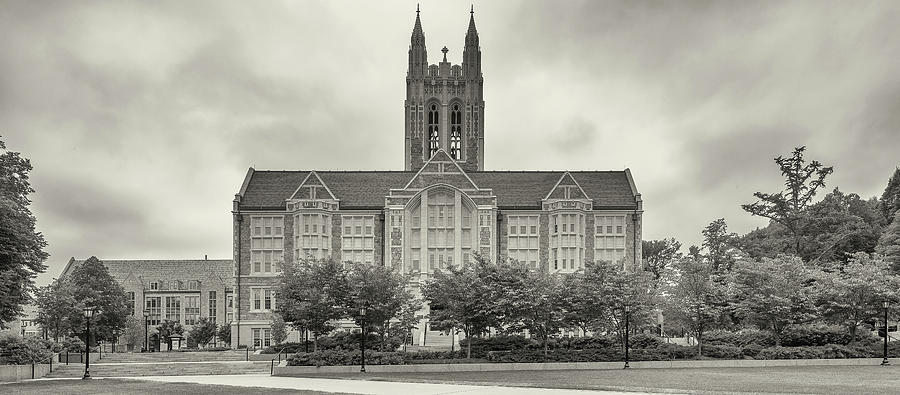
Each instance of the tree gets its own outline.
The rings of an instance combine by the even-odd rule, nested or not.
[[[703,335],[718,319],[725,309],[726,303],[725,289],[717,277],[717,271],[711,264],[695,258],[688,257],[677,261],[675,266],[668,272],[667,309],[669,318],[684,325],[694,336],[697,340],[698,355],[702,355],[703,345]]]
[[[880,209],[883,217],[886,221],[890,221],[894,218],[896,213],[900,210],[900,167],[897,167],[890,178],[880,200]]]
[[[164,320],[157,328],[157,332],[159,336],[160,342],[164,342],[168,345],[168,349],[171,350],[172,346],[171,340],[170,336],[179,335],[183,335],[184,331],[183,326],[179,322],[175,321],[168,320]]]
[[[197,345],[205,345],[211,342],[215,338],[217,331],[217,326],[215,322],[205,317],[199,319],[197,323],[193,325],[188,334],[189,342],[196,342]],[[274,336],[274,329],[273,331],[273,338]]]
[[[128,303],[123,287],[111,276],[103,263],[93,256],[73,269],[70,280],[74,289],[74,298],[86,307],[92,307],[98,312],[93,318],[92,332],[99,340],[110,340],[114,338],[114,334],[124,328],[126,319],[130,314]],[[74,325],[73,330],[77,330],[84,327],[84,319],[79,308],[75,315],[70,317],[69,321]]]
[[[874,200],[862,200],[856,193],[845,194],[836,187],[834,190],[808,209],[802,228],[802,236],[806,247],[801,252],[804,259],[808,261],[826,262],[839,260],[846,262],[856,252],[873,253],[884,222],[877,209],[878,202]]]
[[[735,254],[734,247],[738,238],[736,234],[727,232],[727,225],[724,218],[720,218],[707,225],[702,232],[704,239],[702,246],[707,252],[707,256],[712,267],[715,272],[730,270],[735,260]]]
[[[431,310],[429,319],[436,327],[461,329],[468,340],[467,353],[467,358],[471,358],[471,340],[475,334],[484,332],[491,323],[492,315],[492,301],[485,297],[490,290],[484,279],[491,265],[480,256],[476,256],[474,263],[465,267],[450,266],[444,270],[436,271],[422,289],[423,298],[429,302]]]
[[[30,202],[29,195],[35,191],[30,186],[29,173],[32,169],[29,159],[23,157],[17,152],[7,151],[4,141],[0,140],[0,324],[14,320],[22,313],[22,306],[30,301],[30,293],[34,284],[33,280],[36,275],[45,271],[46,267],[43,263],[49,255],[43,250],[47,245],[42,234],[35,231],[36,219],[29,209]]]
[[[826,318],[838,324],[846,326],[851,336],[851,343],[856,340],[857,328],[865,322],[878,319],[883,312],[882,305],[884,301],[897,302],[900,282],[891,272],[890,265],[882,257],[861,252],[854,254],[846,264],[835,265],[835,270],[829,271],[821,270],[817,272],[815,287],[818,305]]]
[[[145,338],[145,327],[143,319],[133,316],[129,316],[126,321],[126,324],[124,330],[124,340],[126,345],[134,347],[134,346],[143,345]]]
[[[287,337],[287,326],[283,318],[278,314],[274,314],[271,326],[271,335],[272,339],[276,345],[281,344]]]
[[[879,240],[876,249],[877,253],[884,255],[884,260],[888,262],[891,266],[892,270],[895,275],[900,275],[900,210],[894,216],[893,220],[884,231]]]
[[[231,327],[230,323],[219,327],[216,334],[217,338],[224,343],[230,345],[231,343]]]
[[[646,240],[642,241],[642,256],[647,268],[653,275],[653,280],[659,280],[662,272],[675,260],[681,258],[681,243],[672,238],[659,240]]]
[[[348,304],[349,288],[346,272],[341,264],[330,259],[322,260],[303,260],[297,263],[284,263],[283,271],[279,278],[279,284],[277,294],[279,295],[278,312],[282,317],[294,327],[305,328],[313,334],[313,347],[317,350],[317,338],[329,332],[334,329],[332,322],[345,317],[345,308]]]
[[[798,254],[800,250],[800,224],[804,212],[819,188],[825,185],[824,179],[833,172],[833,168],[824,166],[818,160],[807,163],[803,157],[805,147],[794,148],[793,154],[789,159],[779,156],[774,160],[779,166],[785,179],[786,190],[774,194],[759,192],[753,194],[759,199],[756,203],[742,205],[743,209],[753,215],[767,218],[786,227],[793,237],[794,254]]]
[[[810,287],[813,277],[810,270],[799,257],[783,255],[773,258],[763,258],[759,261],[746,259],[737,262],[732,273],[733,298],[732,307],[738,316],[756,324],[762,328],[771,330],[776,337],[776,345],[780,345],[780,336],[787,326],[807,322],[816,317],[816,312]]]
[[[411,297],[406,287],[408,279],[391,267],[359,264],[352,264],[347,276],[350,287],[349,297],[345,299],[345,315],[351,318],[362,328],[364,323],[367,334],[376,331],[383,340],[387,337],[390,325],[390,321],[399,316],[405,302]],[[364,318],[359,312],[362,307],[366,307],[366,314]],[[382,341],[383,345],[387,342]]]
[[[82,312],[77,309],[74,290],[70,282],[65,279],[57,279],[50,284],[44,287],[38,288],[35,293],[35,302],[37,309],[37,315],[36,322],[51,333],[55,342],[59,342],[60,336],[64,337],[68,335],[73,328],[69,321],[70,317],[76,316]]]

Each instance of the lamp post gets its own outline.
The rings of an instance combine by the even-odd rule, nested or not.
[[[24,339],[26,332],[27,322],[24,320],[22,320],[21,323],[21,328],[22,336]]]
[[[148,334],[149,320],[150,313],[148,312],[150,311],[144,310],[143,314],[145,321],[145,337],[144,350],[145,352],[149,352],[149,339]]]
[[[362,334],[361,343],[361,366],[360,373],[366,373],[365,364],[365,346],[366,332],[365,328],[366,318],[366,313],[367,313],[365,305],[360,308],[361,326],[361,336]]]
[[[90,322],[93,315],[95,311],[93,307],[85,307],[83,310],[83,314],[86,319],[86,324],[85,349],[86,353],[85,366],[85,370],[82,379],[91,379],[89,370],[90,358]]]
[[[629,369],[629,330],[630,312],[630,308],[627,304],[624,306],[625,320],[625,363],[623,369]]]
[[[888,358],[888,309],[889,305],[888,301],[884,301],[883,304],[884,314],[884,318],[883,322],[884,326],[884,331],[883,354],[883,360],[881,364],[882,366],[886,366],[890,365]]]

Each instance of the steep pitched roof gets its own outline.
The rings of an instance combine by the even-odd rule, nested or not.
[[[402,171],[316,171],[322,180],[340,201],[342,209],[371,209],[384,207],[384,199],[392,188],[402,188],[417,173]],[[497,197],[500,208],[539,208],[542,200],[552,189],[566,171],[486,171],[465,173],[481,188],[491,188]],[[254,171],[241,198],[240,209],[284,209],[285,202],[308,175],[310,171]],[[635,198],[626,171],[571,171],[570,173],[598,209],[632,209],[636,207]]]
[[[178,260],[174,259],[156,260],[114,260],[100,259],[112,277],[121,283],[130,280],[138,279],[142,282],[156,281],[166,279],[187,281],[194,280],[203,281],[216,278],[229,287],[233,285],[233,263],[232,259],[192,260]],[[86,260],[77,260],[72,257],[66,267],[60,275],[60,279],[66,276]]]

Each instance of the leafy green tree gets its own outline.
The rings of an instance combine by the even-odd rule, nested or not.
[[[677,261],[672,270],[667,272],[666,307],[667,317],[675,323],[679,323],[689,330],[697,340],[698,355],[702,355],[703,347],[703,336],[718,320],[725,311],[727,305],[726,290],[719,278],[715,269],[712,264],[700,259],[688,257]]]
[[[376,332],[384,340],[388,334],[391,320],[396,320],[404,307],[404,302],[408,302],[412,298],[407,289],[408,279],[392,267],[360,264],[352,264],[347,276],[350,287],[349,297],[345,301],[345,316],[349,317],[362,327],[365,322],[366,334]],[[360,314],[360,310],[364,305],[367,313],[364,317]]]
[[[794,253],[799,255],[801,239],[801,223],[804,213],[819,188],[825,185],[824,179],[833,172],[833,168],[824,166],[818,160],[807,163],[803,156],[806,147],[799,147],[794,149],[793,154],[789,159],[779,156],[775,159],[781,170],[782,175],[785,179],[785,191],[774,193],[755,192],[754,196],[759,200],[754,203],[741,205],[744,210],[755,216],[762,216],[782,225],[792,234]]]
[[[492,322],[492,301],[485,297],[490,291],[484,279],[491,265],[480,256],[476,256],[474,263],[465,267],[450,266],[444,270],[436,271],[422,289],[423,298],[430,303],[431,310],[429,319],[436,327],[445,328],[458,328],[462,330],[466,338],[471,340],[475,335],[484,332]],[[471,358],[471,341],[468,341],[467,358]]]
[[[711,265],[713,270],[717,272],[730,270],[736,258],[735,254],[736,252],[735,246],[739,237],[734,233],[729,233],[724,218],[720,218],[707,225],[702,232],[704,240],[702,246],[707,252],[707,257]]]
[[[882,305],[884,301],[898,301],[898,289],[900,289],[900,279],[891,273],[890,265],[881,256],[864,253],[857,253],[845,264],[835,265],[834,270],[828,271],[821,270],[817,271],[814,295],[824,317],[838,324],[846,326],[851,336],[851,343],[857,339],[857,328],[864,323],[880,318],[883,312]]]
[[[900,210],[900,167],[897,167],[891,176],[880,200],[880,209],[883,217],[886,221],[890,221],[894,218],[896,213]]]
[[[216,334],[217,338],[224,343],[230,345],[231,343],[231,327],[230,323],[228,323],[219,327]]]
[[[278,314],[274,314],[271,326],[271,335],[272,339],[276,345],[281,344],[287,337],[287,325],[282,317]]]
[[[73,269],[70,280],[74,290],[75,299],[84,306],[94,308],[97,312],[92,320],[92,334],[99,340],[110,340],[114,338],[114,333],[119,332],[124,328],[126,319],[130,314],[128,306],[128,301],[123,288],[109,273],[104,264],[98,259],[92,256],[84,262]],[[84,320],[80,308],[75,315],[69,317],[69,322],[74,325],[73,331],[77,331],[84,327]]]
[[[317,351],[317,338],[335,329],[332,322],[345,317],[345,308],[349,303],[349,285],[346,272],[341,264],[330,259],[322,260],[303,260],[298,263],[284,263],[283,271],[279,278],[279,284],[277,293],[279,297],[278,312],[282,317],[294,327],[307,328],[313,335],[313,348]]]
[[[196,342],[197,345],[205,345],[211,342],[215,338],[217,331],[217,326],[215,322],[205,317],[199,319],[197,323],[193,325],[188,334],[189,341]],[[273,337],[274,335],[274,329],[273,331]]]
[[[653,280],[659,280],[663,271],[676,260],[681,258],[681,243],[673,238],[658,240],[646,240],[642,241],[642,256],[647,268],[653,275]]]
[[[157,328],[157,332],[159,336],[161,342],[165,342],[168,346],[168,349],[171,350],[172,346],[171,340],[170,336],[177,335],[183,335],[184,331],[183,326],[179,322],[175,321],[167,320],[163,320]]]
[[[30,301],[30,293],[34,285],[33,279],[37,274],[45,271],[46,267],[43,263],[49,255],[43,250],[47,245],[42,234],[35,230],[36,219],[29,209],[30,202],[29,195],[34,192],[29,181],[29,172],[33,169],[29,161],[17,152],[7,151],[4,141],[0,140],[0,324],[14,320],[21,314],[23,305]]]
[[[71,284],[67,279],[57,279],[50,284],[44,287],[38,288],[35,293],[35,302],[37,309],[37,314],[36,321],[43,328],[47,328],[52,335],[55,342],[59,342],[60,337],[66,337],[70,332],[72,327],[69,321],[71,316],[72,317],[82,313],[77,309],[74,289]]]
[[[840,260],[846,262],[856,252],[873,253],[884,222],[877,209],[878,202],[874,200],[862,200],[856,193],[845,194],[836,187],[834,190],[808,209],[802,227],[802,236],[805,248],[801,251],[801,255],[806,261],[827,262]]]
[[[894,216],[893,220],[884,231],[879,240],[876,250],[877,253],[884,255],[884,258],[891,266],[894,275],[900,275],[900,210]]]
[[[762,329],[770,329],[776,337],[776,345],[780,345],[780,336],[788,325],[804,323],[818,317],[810,285],[814,274],[799,257],[781,255],[775,258],[763,258],[759,261],[747,259],[737,261],[732,274],[732,307],[738,316],[758,325]]]
[[[138,348],[142,347],[145,340],[145,325],[143,319],[135,316],[129,316],[126,320],[126,326],[125,324],[123,339],[126,345]]]

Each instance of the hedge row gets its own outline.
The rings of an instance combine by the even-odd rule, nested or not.
[[[343,332],[336,332],[328,336],[322,336],[317,340],[315,348],[320,351],[329,350],[357,351],[360,349],[361,335],[358,333]],[[286,353],[294,353],[304,351],[308,348],[310,350],[315,349],[311,338],[305,345],[304,342],[291,342],[283,343],[265,348],[262,352],[264,354],[274,354],[283,349]],[[395,350],[400,347],[401,343],[400,339],[392,338],[383,339],[375,334],[370,334],[366,337],[367,349],[380,350],[378,349]]]

